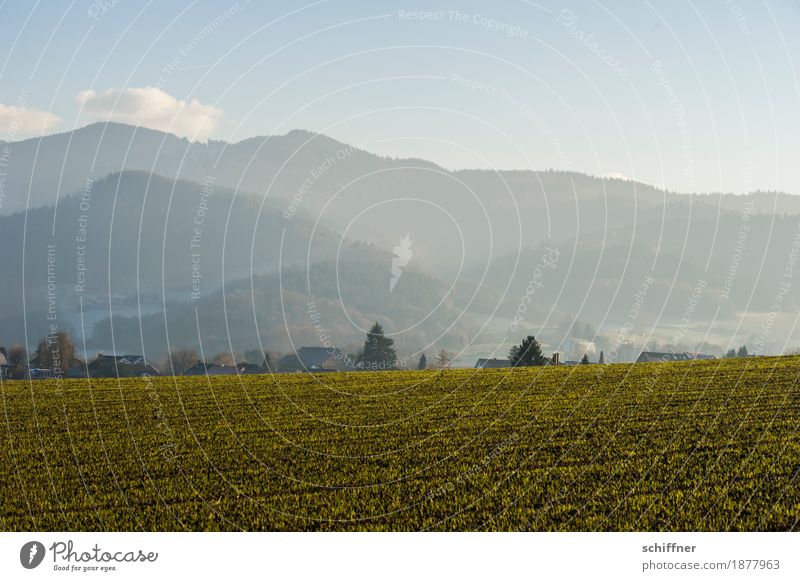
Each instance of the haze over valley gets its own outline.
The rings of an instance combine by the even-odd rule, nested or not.
[[[795,196],[777,192],[679,194],[633,181],[559,171],[447,170],[422,159],[390,159],[318,134],[300,130],[236,143],[194,142],[162,132],[115,123],[97,123],[66,133],[2,144],[14,161],[6,171],[0,237],[6,255],[5,275],[0,281],[0,343],[29,343],[47,332],[53,315],[88,351],[142,352],[157,359],[173,344],[216,351],[243,351],[257,345],[276,352],[327,341],[352,352],[370,321],[379,321],[398,338],[398,350],[410,360],[425,351],[444,347],[457,355],[455,365],[471,365],[478,354],[504,353],[520,333],[534,333],[547,349],[576,356],[582,351],[614,350],[620,360],[632,360],[646,346],[720,354],[733,345],[747,344],[758,353],[782,353],[800,342],[794,324],[800,285],[784,274],[796,260],[800,237],[800,203]],[[392,283],[392,261],[404,236],[410,257]]]

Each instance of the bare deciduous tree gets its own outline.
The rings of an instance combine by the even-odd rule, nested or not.
[[[171,369],[174,375],[181,375],[188,369],[197,362],[200,358],[196,351],[192,349],[182,348],[172,348],[169,353],[167,365],[163,367],[164,371]]]
[[[235,357],[232,353],[226,352],[221,352],[214,356],[211,362],[218,365],[231,366],[236,365]]]
[[[452,359],[451,354],[446,351],[447,350],[441,349],[437,354],[435,365],[436,369],[443,369],[447,368],[450,364]]]

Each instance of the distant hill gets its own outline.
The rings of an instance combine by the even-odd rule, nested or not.
[[[373,249],[354,247],[337,261],[324,261],[309,267],[287,267],[279,273],[259,276],[230,284],[196,302],[169,304],[166,314],[156,313],[145,316],[115,317],[113,321],[103,320],[95,326],[90,346],[100,348],[113,342],[120,350],[141,350],[141,336],[148,353],[165,353],[169,346],[187,346],[209,353],[234,350],[239,353],[258,348],[286,352],[303,345],[336,347],[346,354],[355,352],[373,321],[380,321],[388,334],[400,333],[395,337],[397,351],[404,356],[415,355],[410,365],[415,364],[419,351],[445,345],[455,348],[470,336],[471,319],[464,317],[464,295],[448,293],[448,287],[431,275],[416,269],[408,269],[391,292],[388,284],[386,255]]]
[[[26,313],[29,332],[40,333],[48,326],[48,306],[54,308],[62,326],[74,320],[81,299],[89,310],[93,305],[117,302],[134,308],[141,303],[150,306],[204,296],[218,290],[224,282],[275,271],[281,266],[306,265],[308,241],[314,224],[300,213],[289,222],[283,218],[281,208],[267,200],[215,186],[211,190],[196,182],[173,180],[140,172],[121,172],[98,180],[91,189],[62,197],[57,205],[0,217],[0,246],[3,250],[3,274],[0,279],[0,341],[21,340]],[[324,227],[317,227],[313,234],[320,247],[315,252],[315,261],[333,258],[341,238]]]
[[[249,139],[233,144],[212,140],[206,143],[194,142],[168,133],[117,123],[95,123],[72,131],[14,142],[0,141],[0,145],[10,149],[5,187],[6,199],[1,212],[8,213],[38,206],[55,204],[58,199],[83,188],[88,179],[97,180],[109,174],[127,170],[140,171],[203,183],[210,178],[217,184],[257,194],[286,199],[292,196],[313,169],[330,157],[343,157],[356,162],[331,168],[330,174],[339,177],[352,176],[343,169],[350,167],[380,167],[390,165],[390,161],[350,147],[323,136],[297,130],[282,136],[268,136]]]
[[[196,143],[167,133],[115,123],[95,123],[74,131],[5,144],[11,150],[2,214],[56,203],[58,199],[85,188],[88,179],[96,181],[112,173],[134,170],[223,187],[264,197],[291,215],[300,210],[353,240],[367,240],[389,249],[407,232],[416,242],[417,259],[455,274],[462,257],[478,265],[526,246],[534,247],[549,240],[560,240],[660,219],[666,206],[679,205],[713,208],[717,212],[738,212],[744,199],[753,203],[753,213],[800,214],[800,197],[779,193],[685,195],[668,192],[641,183],[616,179],[604,179],[573,172],[549,171],[491,171],[469,170],[450,172],[422,159],[388,159],[318,134],[296,130],[283,135],[258,137],[234,143],[215,141]]]
[[[167,328],[159,330],[157,318],[176,321],[175,332],[188,340],[197,335],[194,307],[204,303],[203,319],[216,320],[222,313],[242,323],[231,330],[251,346],[258,327],[246,328],[253,315],[253,299],[247,300],[252,275],[259,317],[273,317],[264,325],[273,343],[285,346],[287,334],[280,329],[282,308],[291,303],[294,314],[283,325],[310,334],[301,304],[309,295],[346,306],[336,311],[334,326],[346,342],[362,333],[357,326],[373,318],[399,330],[417,315],[421,321],[412,338],[423,342],[439,333],[454,309],[464,315],[441,342],[467,343],[466,329],[487,321],[488,342],[500,340],[528,294],[523,331],[544,333],[552,347],[564,339],[551,328],[552,321],[573,314],[584,328],[620,329],[634,309],[637,336],[646,337],[654,323],[663,336],[672,336],[691,305],[690,325],[716,342],[760,340],[774,352],[795,339],[790,314],[800,308],[800,283],[792,281],[800,221],[800,197],[772,191],[746,194],[677,194],[636,182],[561,171],[448,171],[424,160],[383,158],[306,130],[230,143],[195,143],[161,132],[112,123],[91,125],[71,132],[12,143],[0,228],[6,276],[0,277],[0,342],[21,341],[26,328],[33,337],[47,328],[49,274],[54,277],[61,324],[98,330],[93,344],[107,348],[111,337],[108,316],[128,331],[123,340],[141,342],[144,332],[131,325],[142,317],[155,342],[165,346]],[[394,253],[403,239],[409,269],[397,294],[386,295]],[[537,264],[548,248],[559,250],[559,263],[537,280]],[[766,331],[762,319],[780,300],[781,312]],[[297,281],[305,266],[321,293]],[[341,297],[332,289],[357,282],[360,290]],[[202,221],[199,249],[191,247],[199,217]],[[427,318],[434,296],[443,310]],[[86,229],[85,256],[76,238]],[[221,336],[217,325],[205,324],[209,334]],[[644,280],[649,280],[646,298],[638,299]],[[542,284],[529,294],[532,279]],[[83,276],[83,291],[74,290]],[[371,270],[364,279],[357,269]]]

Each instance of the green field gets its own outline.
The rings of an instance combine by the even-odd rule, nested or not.
[[[172,378],[2,383],[0,447],[1,530],[796,530],[800,516],[800,357],[782,357],[677,363],[520,369],[256,376],[237,378]]]

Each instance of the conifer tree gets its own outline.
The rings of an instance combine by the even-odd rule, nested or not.
[[[393,346],[394,340],[385,336],[382,326],[376,321],[368,333],[363,347],[358,355],[358,363],[361,368],[369,370],[378,370],[395,369],[397,362],[397,356]]]
[[[515,346],[510,350],[509,357],[513,366],[541,366],[546,364],[547,360],[543,355],[540,345],[534,336],[527,336],[519,346]]]

